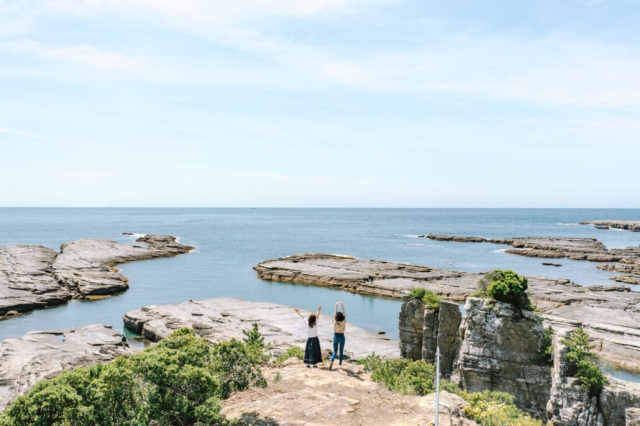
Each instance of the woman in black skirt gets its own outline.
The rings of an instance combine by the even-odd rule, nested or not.
[[[322,362],[322,357],[319,338],[318,340],[318,332],[317,321],[319,320],[321,309],[319,305],[317,313],[311,313],[308,319],[307,319],[301,314],[297,308],[293,308],[304,320],[307,327],[307,339],[304,358],[304,363],[306,364],[309,369],[312,364],[314,368],[317,368],[317,363]]]

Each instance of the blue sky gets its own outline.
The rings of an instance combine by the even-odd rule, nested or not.
[[[267,0],[0,0],[0,206],[215,206],[318,207],[639,207],[640,149],[640,1],[539,1]]]

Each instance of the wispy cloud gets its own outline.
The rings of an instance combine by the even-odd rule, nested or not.
[[[0,127],[0,133],[8,134],[9,135],[22,137],[34,139],[48,139],[48,136],[43,135],[29,132],[20,130],[13,129],[4,127]]]

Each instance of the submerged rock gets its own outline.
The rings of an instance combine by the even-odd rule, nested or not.
[[[57,376],[63,371],[76,367],[111,361],[118,356],[131,351],[126,347],[122,346],[120,333],[105,325],[93,325],[82,327],[76,327],[69,329],[31,332],[18,339],[7,339],[0,343],[0,411],[4,410],[15,398],[31,389],[37,382]]]

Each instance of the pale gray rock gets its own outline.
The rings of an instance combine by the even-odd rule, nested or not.
[[[120,334],[108,326],[100,325],[82,326],[69,329],[31,332],[18,339],[7,339],[0,343],[0,411],[4,410],[15,398],[31,389],[37,382],[57,376],[62,372],[80,366],[84,366],[110,361],[122,354],[131,353],[127,347],[122,346]]]
[[[457,339],[458,331],[462,318],[458,304],[446,301],[441,301],[438,316],[437,345],[440,349],[441,356],[440,365],[442,374],[446,376],[451,374],[454,360],[457,356],[458,352],[458,343]]]
[[[514,396],[516,405],[538,417],[545,415],[551,384],[551,368],[543,364],[537,358],[542,351],[543,320],[532,312],[515,310],[510,304],[477,298],[469,297],[465,305],[466,315],[463,328],[464,332],[451,381],[457,382],[463,389],[473,392],[488,390],[506,392]]]
[[[428,307],[426,307],[424,311],[424,322],[422,346],[422,352],[421,359],[432,364],[436,361],[436,353],[438,341],[439,311]],[[402,345],[402,336],[400,336],[401,343]]]
[[[626,220],[596,220],[592,221],[586,221],[580,222],[580,224],[587,225],[592,225],[598,227],[613,229],[621,229],[630,231],[635,232],[640,232],[640,221]]]
[[[295,313],[292,307],[270,303],[250,302],[233,298],[219,298],[200,301],[191,301],[176,305],[153,305],[129,312],[123,318],[126,327],[141,334],[148,339],[156,341],[169,336],[173,331],[185,327],[192,328],[197,335],[213,342],[219,342],[233,339],[240,339],[244,337],[243,330],[249,330],[253,323],[257,323],[262,334],[271,347],[270,351],[276,355],[291,347],[304,348],[306,341],[306,322]],[[352,359],[362,359],[373,352],[384,357],[399,358],[398,342],[361,329],[349,323],[345,333],[346,340],[345,353]],[[331,315],[321,315],[317,325],[322,348],[332,348],[333,327]],[[307,317],[310,312],[301,311]]]
[[[640,408],[627,408],[626,411],[626,426],[640,426]]]
[[[44,247],[34,246],[12,246],[0,248],[0,319],[11,311],[20,313],[32,310],[66,303],[71,297],[70,291],[58,283],[51,273],[52,264],[57,255],[56,251]]]
[[[420,301],[408,296],[404,296],[399,315],[399,327],[400,357],[414,360],[418,360],[422,358],[423,350],[423,335],[425,328],[425,305]]]
[[[116,264],[160,257],[168,257],[187,252],[193,248],[179,243],[175,237],[163,235],[147,235],[137,239],[138,242],[147,243],[146,247],[125,245],[110,241],[93,239],[70,242],[62,245],[61,252],[38,246],[13,246],[0,248],[0,320],[11,311],[21,313],[66,303],[70,298],[91,298],[120,292],[128,289],[128,280],[115,269]]]
[[[358,259],[351,257],[322,254],[303,254],[283,258],[264,261],[254,267],[261,279],[336,288],[367,295],[400,299],[414,287],[420,287],[432,291],[445,299],[458,302],[462,301],[477,289],[477,283],[484,274],[479,274],[445,270],[408,264]],[[618,368],[640,372],[640,292],[629,292],[628,288],[619,286],[601,288],[585,287],[571,283],[565,279],[553,279],[528,275],[530,297],[542,314],[544,320],[555,327],[572,328],[582,326],[592,336],[601,355]]]

